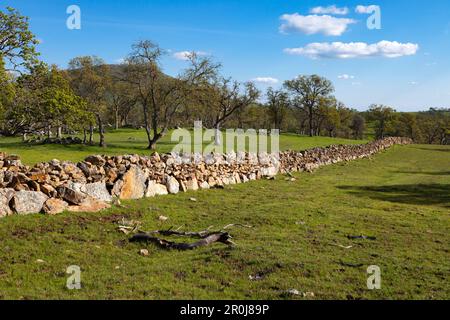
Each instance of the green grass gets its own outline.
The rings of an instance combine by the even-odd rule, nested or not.
[[[79,145],[61,146],[63,145],[32,145],[23,143],[20,138],[0,138],[0,150],[12,154],[19,154],[25,164],[32,165],[39,162],[49,161],[53,159],[70,160],[75,162],[83,160],[88,156],[94,154],[120,155],[125,154],[132,154],[147,155],[151,152],[145,148],[148,146],[145,130],[122,129],[120,130],[108,132],[106,135],[107,148],[102,148],[97,146]],[[333,144],[359,144],[368,142],[360,140],[336,139],[324,137],[316,137],[312,138],[290,134],[285,134],[280,136],[280,149],[284,150],[288,149],[297,150],[307,149],[318,146],[327,146]],[[161,153],[170,153],[177,143],[171,141],[171,135],[167,134],[160,142],[157,147],[157,151]]]
[[[77,214],[14,216],[0,220],[0,298],[9,299],[286,299],[282,292],[289,289],[315,293],[315,299],[450,299],[450,257],[449,253],[450,233],[450,147],[412,145],[395,147],[372,158],[322,168],[313,174],[296,174],[297,182],[288,182],[280,175],[276,181],[260,181],[228,187],[224,190],[213,190],[125,202],[125,208],[118,207],[96,214]],[[252,229],[235,228],[230,231],[238,247],[231,249],[219,244],[189,252],[166,251],[150,245],[128,243],[128,236],[118,232],[116,222],[124,217],[141,221],[145,230],[183,226],[184,230],[202,230],[212,225],[219,228],[230,223],[252,224]],[[66,290],[66,267],[78,264],[82,270],[82,290]],[[368,291],[366,270],[369,265],[377,265],[381,268],[382,290]],[[348,240],[347,235],[376,236],[376,240]],[[260,281],[251,281],[248,275],[266,274]],[[151,252],[148,257],[139,256],[138,251],[145,247]],[[156,218],[162,214],[170,219],[163,224]],[[348,250],[335,245],[354,246]],[[196,203],[188,200],[192,197],[198,198]],[[300,297],[287,297],[291,299],[304,299]]]

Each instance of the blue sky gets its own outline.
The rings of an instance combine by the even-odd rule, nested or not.
[[[389,0],[369,1],[265,0],[136,0],[131,1],[95,0],[2,0],[1,6],[11,6],[30,17],[31,29],[42,42],[38,47],[44,61],[65,67],[71,58],[80,55],[98,55],[111,64],[128,55],[132,43],[141,39],[150,39],[171,52],[163,59],[164,71],[174,76],[187,64],[181,59],[184,51],[194,51],[212,56],[223,64],[223,73],[240,81],[256,80],[259,88],[264,89],[269,85],[279,88],[284,80],[291,79],[300,74],[319,74],[332,80],[336,89],[335,96],[349,106],[363,111],[372,103],[380,103],[392,106],[401,111],[413,111],[436,107],[450,107],[450,0]],[[356,8],[361,5],[360,13],[369,5],[377,5],[381,10],[381,30],[369,30],[365,22],[371,14],[357,13]],[[74,4],[81,8],[81,30],[70,30],[66,27],[67,7]]]

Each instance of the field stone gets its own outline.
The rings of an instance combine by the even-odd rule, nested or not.
[[[261,175],[264,177],[273,177],[277,175],[278,173],[278,171],[276,167],[272,166],[268,167],[265,167],[261,168]]]
[[[178,193],[180,189],[180,185],[176,178],[175,178],[171,176],[169,177],[167,177],[166,186],[170,194],[176,194]]]
[[[145,195],[145,197],[154,197],[158,195],[167,195],[168,193],[167,187],[164,185],[156,183],[156,181],[152,180],[148,182],[148,184]]]
[[[94,212],[98,212],[111,207],[111,205],[106,202],[96,199],[89,197],[87,197],[83,202],[78,205],[74,206],[69,206],[66,211],[73,212],[85,212],[89,213]]]
[[[210,189],[210,187],[208,183],[209,182],[204,181],[202,182],[201,182],[199,186],[201,190],[202,189],[204,190],[206,189]]]
[[[194,178],[185,182],[185,187],[186,185],[187,190],[196,191],[200,188],[199,187],[198,182],[196,178]]]
[[[91,197],[99,200],[107,202],[111,202],[112,201],[112,197],[108,191],[106,187],[106,183],[104,182],[98,182],[94,183],[86,184],[83,191],[85,193]]]
[[[58,187],[57,189],[59,197],[70,203],[77,205],[81,203],[85,200],[87,196],[86,194],[82,192],[83,187],[79,184],[72,183],[72,184],[67,185]]]
[[[115,197],[119,198],[124,182],[124,181],[120,179],[115,182],[112,190],[111,193],[112,196]]]
[[[66,202],[60,199],[54,198],[49,198],[45,203],[43,207],[44,213],[51,215],[53,215],[58,214],[63,212],[68,208],[69,204]]]
[[[13,213],[11,209],[10,208],[9,204],[15,193],[14,189],[6,188],[8,189],[0,189],[0,218],[10,215]]]
[[[48,198],[45,194],[41,192],[31,191],[19,191],[14,194],[13,200],[13,207],[16,213],[23,215],[27,214],[40,213],[43,208],[44,203],[46,202]]]
[[[143,170],[136,166],[132,166],[124,176],[123,179],[123,185],[121,189],[120,195],[120,199],[138,199],[143,198],[146,190],[146,179],[145,174]]]

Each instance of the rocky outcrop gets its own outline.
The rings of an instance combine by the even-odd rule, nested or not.
[[[46,163],[40,163],[30,167],[22,164],[18,156],[4,154],[0,152],[0,218],[15,213],[23,214],[43,212],[54,215],[63,211],[95,211],[108,208],[114,197],[125,200],[134,199],[221,187],[261,179],[266,177],[270,178],[282,173],[307,171],[312,172],[322,166],[369,157],[396,144],[411,144],[412,140],[403,138],[388,138],[362,145],[340,145],[301,151],[286,151],[277,155],[264,153],[256,154],[251,153],[209,154],[168,154],[160,155],[156,153],[150,156],[129,155],[121,156],[107,156],[93,155],[78,163],[62,162],[56,159]]]

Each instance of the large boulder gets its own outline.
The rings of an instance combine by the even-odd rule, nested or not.
[[[48,198],[45,194],[41,192],[31,191],[19,191],[14,194],[13,201],[13,208],[16,213],[23,215],[27,214],[40,213],[43,208],[44,203],[46,202]]]
[[[14,189],[6,188],[8,189],[0,189],[0,218],[7,216],[12,214],[12,210],[10,208],[9,204],[12,199],[13,198],[15,193]]]
[[[132,166],[126,173],[123,177],[123,185],[121,189],[120,195],[120,199],[138,199],[143,198],[146,190],[146,178],[145,174],[142,169],[136,166]]]
[[[107,202],[111,202],[112,201],[112,197],[108,191],[106,187],[106,183],[104,182],[98,182],[94,183],[86,184],[83,191],[85,193],[91,197],[99,200]]]
[[[166,178],[166,185],[167,189],[170,194],[176,194],[178,193],[180,189],[180,185],[176,178],[170,176]]]
[[[52,215],[58,214],[63,212],[68,208],[69,204],[66,202],[60,199],[54,198],[49,198],[45,203],[43,207],[43,211],[47,214]]]
[[[145,195],[145,197],[153,197],[159,195],[167,195],[168,193],[167,187],[161,184],[155,183],[157,182],[152,180],[150,181],[149,181]]]

